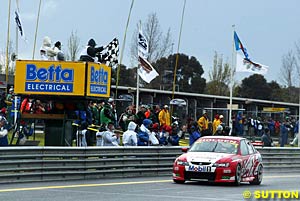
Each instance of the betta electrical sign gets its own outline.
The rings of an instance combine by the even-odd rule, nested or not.
[[[74,73],[74,69],[67,69],[69,68],[63,69],[62,70],[61,65],[56,66],[52,65],[46,68],[39,68],[34,64],[27,64],[26,67],[26,76],[25,91],[44,92],[61,92],[72,93],[73,91]]]
[[[21,94],[35,94],[72,95],[84,95],[84,79],[82,79],[82,75],[85,75],[85,63],[71,62],[40,61],[17,61],[16,67],[15,86],[15,92]]]
[[[107,97],[111,96],[110,95],[110,88],[111,72],[111,68],[103,64],[89,63],[88,64],[88,69],[87,88],[87,96]]]

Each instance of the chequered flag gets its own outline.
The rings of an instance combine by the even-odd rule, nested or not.
[[[113,66],[118,63],[119,49],[119,42],[117,38],[115,38],[107,45],[106,50],[106,52],[103,59],[103,63],[104,63],[108,66]]]

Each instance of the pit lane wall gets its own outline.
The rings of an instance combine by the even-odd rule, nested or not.
[[[172,166],[175,158],[181,154],[181,147],[0,147],[0,183],[30,182],[39,181],[71,180],[78,179],[95,179],[100,178],[131,177],[172,175]],[[263,157],[264,171],[268,173],[300,173],[300,148],[275,148],[258,148]]]

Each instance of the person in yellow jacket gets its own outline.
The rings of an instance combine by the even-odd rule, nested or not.
[[[206,111],[204,111],[203,115],[199,118],[197,122],[199,126],[201,134],[201,136],[204,136],[211,135],[211,132],[208,126],[209,122],[208,116]]]
[[[160,126],[164,126],[165,125],[169,126],[171,125],[171,121],[170,114],[168,109],[169,109],[168,105],[165,105],[161,111],[160,111],[158,116],[160,124]]]
[[[213,135],[215,135],[217,128],[220,123],[219,114],[216,114],[212,125],[213,131]]]

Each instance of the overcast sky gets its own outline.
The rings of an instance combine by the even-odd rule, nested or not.
[[[235,24],[235,28],[242,42],[247,49],[250,57],[256,62],[269,66],[269,72],[265,76],[268,81],[275,80],[279,81],[282,62],[282,56],[295,47],[294,43],[300,41],[300,16],[299,12],[300,0],[254,0],[250,1],[230,0],[187,0],[180,48],[180,52],[191,56],[195,56],[203,66],[206,79],[212,64],[215,51],[223,55],[224,60],[228,60],[231,65],[232,51],[232,25]],[[99,45],[105,45],[115,37],[119,39],[121,46],[123,43],[124,33],[131,2],[130,0],[42,0],[42,5],[36,47],[35,58],[39,58],[38,52],[44,36],[49,36],[54,44],[59,39],[66,49],[68,39],[72,31],[76,31],[81,41],[82,48],[92,36]],[[174,41],[174,52],[177,52],[178,39],[183,0],[135,0],[128,30],[123,60],[123,64],[130,67],[130,46],[134,30],[139,20],[144,22],[149,14],[153,12],[157,14],[162,29],[165,33],[170,26]],[[19,0],[20,13],[28,44],[19,39],[19,59],[31,59],[32,55],[39,0]],[[0,0],[0,51],[5,52],[7,36],[8,6],[8,0]],[[14,11],[16,7],[16,0],[11,0],[11,40],[15,42],[15,32]],[[250,75],[246,73],[238,73],[235,78],[239,80]]]

